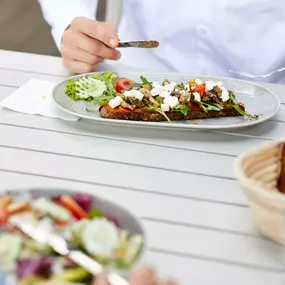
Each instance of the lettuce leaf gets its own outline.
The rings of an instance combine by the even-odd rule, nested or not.
[[[116,74],[112,72],[104,72],[100,74],[95,74],[92,76],[81,77],[77,79],[72,78],[68,80],[66,88],[66,95],[70,97],[71,99],[75,101],[79,100],[83,100],[91,103],[97,105],[101,106],[107,104],[115,96],[116,90],[114,84],[116,78]]]

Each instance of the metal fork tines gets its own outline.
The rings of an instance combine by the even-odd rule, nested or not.
[[[28,236],[37,241],[43,243],[50,245],[54,251],[63,256],[67,257],[93,275],[98,275],[103,273],[104,269],[102,265],[84,253],[78,250],[74,250],[70,249],[66,240],[62,237],[54,233],[48,232],[42,229],[38,228],[34,225],[26,222],[21,219],[11,218],[10,221],[11,224],[19,229]],[[111,285],[129,285],[129,282],[127,280],[115,273],[109,272],[107,275],[107,279]]]

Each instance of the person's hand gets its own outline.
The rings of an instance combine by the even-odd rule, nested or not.
[[[130,280],[130,285],[174,285],[176,284],[172,281],[167,279],[159,279],[156,274],[154,270],[150,268],[143,267],[138,269],[131,275],[129,282]],[[99,275],[96,279],[95,278],[94,285],[109,285],[107,278],[103,275]]]
[[[105,59],[117,60],[121,57],[120,52],[115,49],[118,45],[119,41],[117,33],[116,26],[110,23],[91,20],[84,18],[75,18],[63,35],[61,49],[61,53],[64,65],[71,73],[84,73],[93,71],[96,66]]]

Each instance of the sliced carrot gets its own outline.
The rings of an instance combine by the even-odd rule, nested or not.
[[[59,201],[63,206],[73,214],[73,216],[79,220],[84,219],[88,219],[88,213],[82,209],[78,203],[70,196],[66,195],[62,195],[61,197],[60,195]]]
[[[9,213],[6,208],[0,208],[0,225],[4,225],[7,224],[9,217]]]

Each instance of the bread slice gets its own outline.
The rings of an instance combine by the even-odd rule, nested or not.
[[[167,119],[163,115],[155,111],[150,111],[138,109],[133,110],[133,111],[120,107],[113,109],[108,105],[105,105],[100,108],[100,114],[103,118],[121,120],[144,121],[156,122],[157,121],[164,121]],[[210,111],[206,113],[202,110],[191,110],[186,116],[179,112],[165,112],[171,121],[184,120],[192,120],[212,118],[216,118],[238,116],[242,116],[232,107],[227,107],[220,111]],[[244,111],[244,107],[240,104],[240,108]]]

